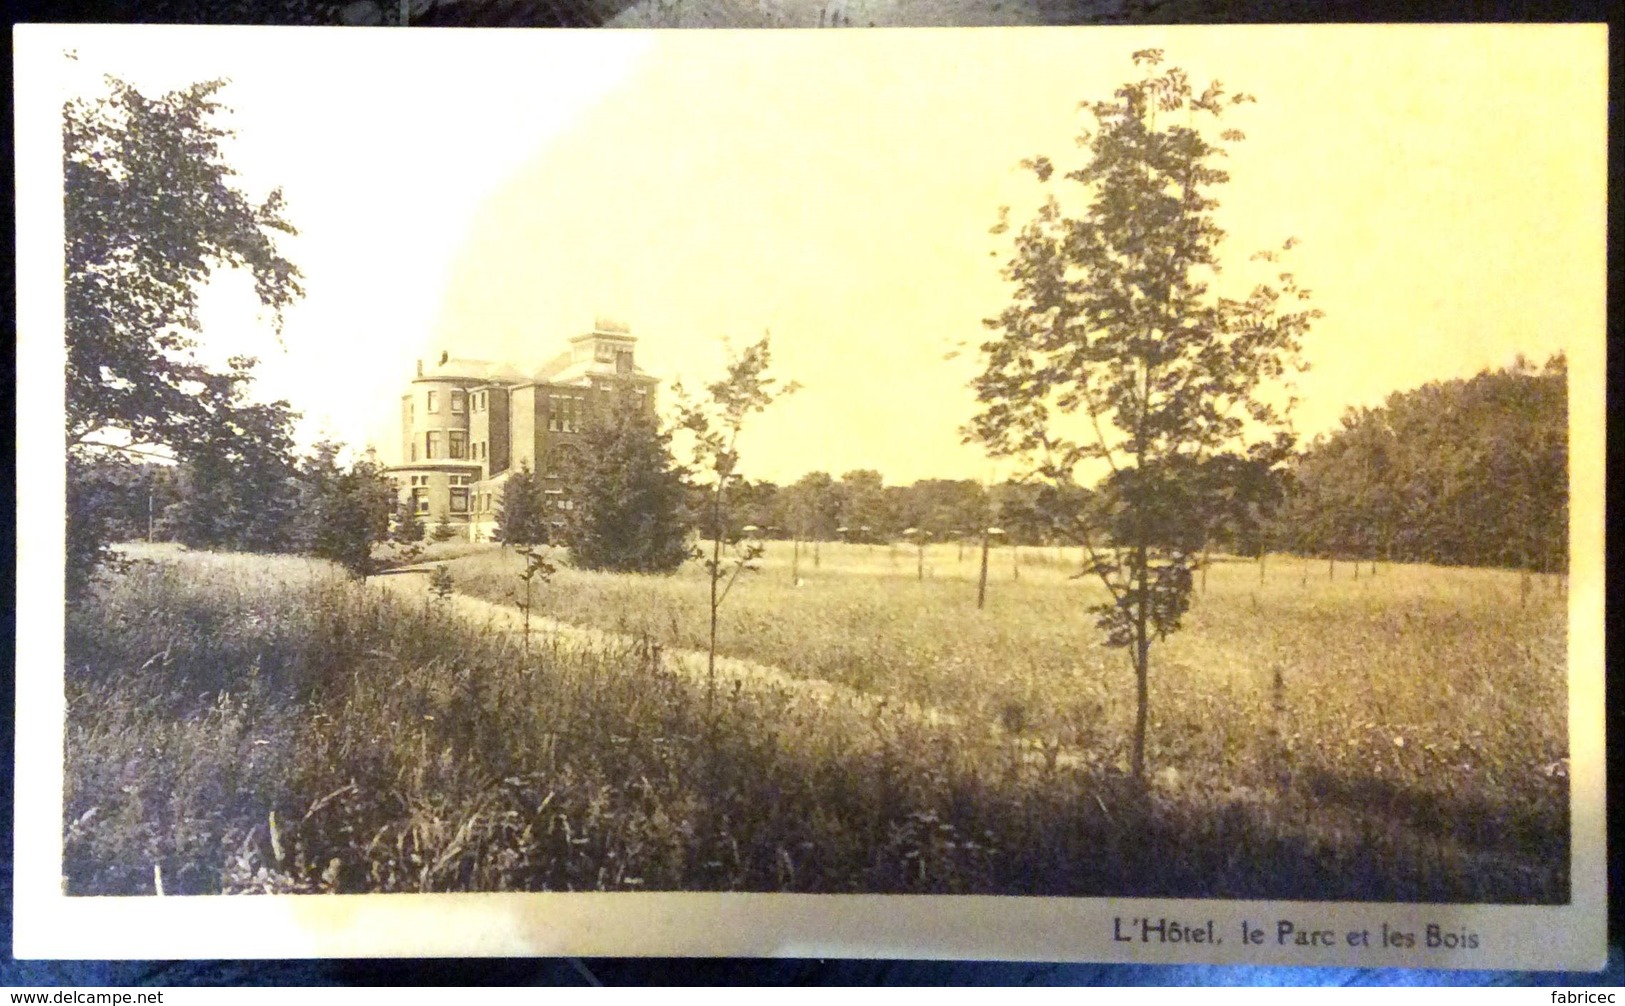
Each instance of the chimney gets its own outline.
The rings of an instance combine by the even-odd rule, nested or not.
[[[421,358],[416,361],[416,376],[421,378],[423,375],[423,362]]]

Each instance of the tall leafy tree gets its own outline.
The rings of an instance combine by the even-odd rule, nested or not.
[[[178,540],[189,547],[257,552],[298,551],[304,542],[298,525],[304,492],[292,429],[298,416],[283,403],[257,404],[237,401],[231,409],[195,427],[182,452],[177,498],[167,516]]]
[[[811,472],[786,488],[781,495],[783,522],[795,537],[801,540],[833,540],[840,520],[838,489],[834,480],[827,472]]]
[[[673,573],[689,556],[684,475],[671,454],[669,434],[661,429],[657,418],[629,395],[612,395],[590,413],[576,449],[560,469],[572,507],[567,512],[562,542],[569,547],[573,564],[583,568],[646,573]]]
[[[893,522],[888,509],[883,477],[880,472],[870,469],[859,469],[843,473],[840,482],[841,519],[847,530],[849,540],[876,542],[891,532]]]
[[[1048,193],[1033,219],[1015,232],[1013,253],[1002,273],[1014,288],[1010,306],[986,323],[993,335],[981,345],[982,370],[973,382],[980,405],[966,432],[994,456],[1024,459],[1031,475],[1059,486],[1072,486],[1084,472],[1105,470],[1100,526],[1088,530],[1089,567],[1107,598],[1091,606],[1108,644],[1129,651],[1137,694],[1130,770],[1144,779],[1152,644],[1180,627],[1210,520],[1194,476],[1216,455],[1268,459],[1289,442],[1282,411],[1263,391],[1297,363],[1300,341],[1316,315],[1290,273],[1281,272],[1237,300],[1213,292],[1224,234],[1214,218],[1216,188],[1229,180],[1220,159],[1241,133],[1217,127],[1228,109],[1253,99],[1213,83],[1198,92],[1179,68],[1162,69],[1161,50],[1144,50],[1132,57],[1141,74],[1107,98],[1082,105],[1089,121],[1079,138],[1083,163],[1061,173],[1047,156],[1024,161]],[[1008,230],[1006,210],[995,233]]]
[[[71,458],[114,453],[187,458],[193,446],[233,427],[253,426],[261,417],[232,418],[254,361],[238,357],[224,371],[206,366],[196,355],[198,293],[217,270],[247,270],[259,300],[279,328],[283,312],[302,295],[299,270],[280,252],[279,239],[295,233],[279,189],[257,200],[242,190],[226,152],[231,132],[217,121],[225,109],[216,98],[225,81],[206,81],[151,98],[116,78],[108,78],[106,94],[67,101],[62,110],[65,232],[66,443]],[[111,530],[97,523],[95,509],[69,507],[70,560],[90,564],[105,559]],[[87,581],[86,575],[70,575],[70,585]],[[85,468],[82,463],[69,465],[70,475]]]
[[[300,475],[303,490],[299,515],[299,543],[301,551],[335,562],[360,578],[375,570],[374,547],[390,538],[390,519],[396,495],[383,466],[371,451],[345,465],[339,462],[340,445],[325,441],[301,464]]]

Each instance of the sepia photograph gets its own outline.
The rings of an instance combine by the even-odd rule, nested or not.
[[[911,956],[1485,967],[1601,966],[1603,923],[1602,544],[1607,47],[1601,25],[623,32],[27,26],[17,29],[19,467],[48,485],[19,496],[17,954],[122,956],[610,953]]]

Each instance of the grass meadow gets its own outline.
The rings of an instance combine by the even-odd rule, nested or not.
[[[761,569],[743,577],[723,608],[719,652],[782,671],[779,678],[725,688],[708,715],[705,682],[677,666],[671,651],[705,648],[706,580],[696,565],[668,578],[561,571],[535,594],[538,614],[608,631],[587,647],[542,630],[528,642],[427,595],[402,595],[307,559],[155,552],[69,612],[64,883],[76,894],[175,893],[275,891],[694,890],[1082,895],[1540,903],[1568,901],[1565,597],[1551,581],[1525,592],[1516,573],[1381,564],[1377,570],[1283,558],[1215,563],[1181,633],[1154,647],[1147,790],[1125,778],[1134,692],[1127,655],[1099,644],[1075,550],[995,548],[985,609],[976,609],[977,553],[948,545],[914,548],[825,544],[793,561],[790,543],[770,543]],[[459,592],[510,605],[522,563],[510,550],[462,548],[443,556]]]

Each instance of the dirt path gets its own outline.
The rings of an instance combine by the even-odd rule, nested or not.
[[[961,727],[962,719],[951,713],[890,697],[870,694],[824,679],[793,676],[774,666],[719,655],[716,660],[716,687],[722,694],[738,685],[755,690],[777,689],[801,695],[825,705],[849,706],[869,713],[884,708],[934,726]],[[581,650],[604,650],[639,645],[641,641],[630,635],[588,627],[533,614],[529,626],[534,639],[552,641]],[[446,601],[452,609],[474,624],[516,634],[524,632],[524,617],[519,609],[454,591]],[[368,582],[399,596],[421,602],[427,593],[429,566],[406,567],[372,577]],[[706,652],[662,646],[657,649],[665,667],[685,673],[703,687],[708,677]]]

